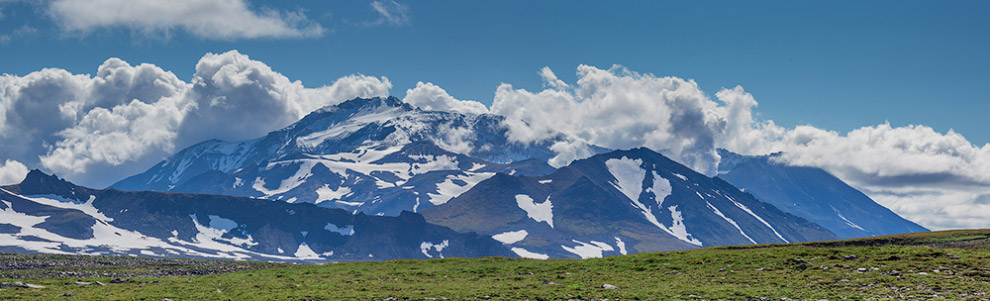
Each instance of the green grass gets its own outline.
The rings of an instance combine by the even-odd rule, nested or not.
[[[400,299],[474,299],[478,298],[507,299],[748,299],[770,298],[821,299],[990,299],[990,230],[937,232],[829,242],[749,246],[716,247],[689,251],[649,253],[584,260],[533,260],[504,258],[408,260],[287,266],[241,263],[248,269],[230,273],[194,276],[134,277],[130,283],[108,284],[113,277],[95,276],[59,278],[51,277],[0,280],[4,282],[19,281],[47,286],[42,289],[7,288],[0,291],[0,298],[50,299],[68,291],[81,298],[163,300],[235,299],[382,299],[393,297]],[[137,264],[131,267],[152,275],[159,266]],[[66,284],[74,281],[103,281],[107,286]],[[41,275],[45,267],[19,273]],[[618,290],[602,289],[605,283],[618,286]],[[126,273],[129,268],[121,265],[117,273]]]

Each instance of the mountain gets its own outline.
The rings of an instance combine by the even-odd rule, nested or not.
[[[293,204],[248,198],[216,195],[154,192],[128,192],[111,189],[99,190],[81,187],[36,170],[29,173],[22,183],[0,188],[0,251],[21,253],[98,254],[239,259],[294,262],[310,262],[374,260],[409,258],[512,256],[511,252],[492,238],[471,233],[459,233],[447,228],[430,224],[419,214],[405,212],[396,217],[377,217],[307,204]]]
[[[743,156],[723,150],[718,151],[723,159],[719,167],[719,177],[753,195],[762,201],[772,204],[784,211],[817,223],[836,234],[841,238],[852,238],[929,231],[927,229],[901,217],[887,208],[880,205],[866,195],[825,171],[814,167],[791,166],[775,161],[776,154],[765,156]]]
[[[491,236],[509,246],[513,252],[523,257],[544,258],[578,257],[583,258],[651,251],[676,250],[721,245],[792,242],[836,239],[835,235],[822,227],[799,217],[786,213],[743,192],[721,179],[706,177],[645,147],[631,150],[611,152],[576,161],[549,175],[537,176],[498,174],[479,183],[466,192],[444,204],[424,209],[422,213],[430,223],[446,226],[461,232],[475,232]]]
[[[531,144],[514,142],[509,139],[503,117],[489,114],[473,115],[450,112],[421,110],[392,97],[351,100],[315,111],[294,124],[257,139],[238,142],[208,141],[189,147],[144,172],[111,185],[115,189],[134,191],[145,190],[221,194],[280,200],[292,203],[312,203],[324,207],[337,208],[374,215],[398,216],[403,211],[417,212],[430,206],[442,204],[498,172],[536,176],[548,174],[556,170],[545,163],[556,154],[549,148],[556,139]]]

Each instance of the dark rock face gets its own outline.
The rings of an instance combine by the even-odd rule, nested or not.
[[[34,171],[21,184],[4,187],[0,192],[0,209],[12,220],[4,222],[0,229],[14,240],[5,241],[4,250],[33,253],[125,254],[129,255],[247,259],[295,262],[314,262],[393,259],[405,258],[513,256],[506,248],[489,237],[470,233],[459,233],[447,228],[429,224],[418,214],[407,212],[395,217],[355,215],[343,210],[319,207],[311,204],[292,204],[232,196],[155,192],[129,192],[114,190],[95,190],[73,185],[60,179]]]
[[[852,238],[928,231],[929,230],[903,218],[890,210],[878,204],[869,197],[820,168],[791,166],[773,161],[774,155],[757,157],[743,156],[722,150],[723,164],[721,164],[719,177],[752,194],[762,201],[772,204],[784,211],[814,222],[837,234],[841,238]]]

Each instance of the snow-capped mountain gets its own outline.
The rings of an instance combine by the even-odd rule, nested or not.
[[[764,156],[743,156],[720,149],[720,154],[723,160],[719,168],[719,177],[753,195],[762,201],[769,203],[784,211],[812,221],[835,233],[841,238],[852,238],[928,231],[927,229],[903,218],[890,210],[878,204],[866,195],[820,168],[793,166],[777,162],[773,158],[779,154]]]
[[[533,176],[498,174],[479,183],[463,194],[444,204],[426,209],[422,212],[429,222],[464,232],[475,232],[491,236],[509,246],[513,252],[523,257],[546,258],[578,257],[583,258],[651,251],[686,249],[720,245],[793,242],[835,239],[835,235],[822,227],[799,217],[786,213],[739,190],[727,182],[700,174],[649,149],[641,148],[625,151],[616,151],[577,161],[547,176]]]
[[[373,260],[409,258],[512,256],[511,252],[490,237],[469,233],[459,233],[444,227],[428,224],[420,214],[406,212],[396,217],[376,217],[306,204],[293,204],[248,198],[212,195],[154,192],[127,192],[115,190],[98,190],[77,186],[55,177],[33,170],[22,183],[0,188],[0,251],[23,253],[96,254],[242,259],[295,262],[311,262]]]
[[[237,142],[207,141],[188,148],[143,173],[123,180],[111,186],[116,189],[134,191],[147,190],[221,194],[281,200],[291,203],[313,203],[323,207],[338,208],[375,215],[397,216],[403,211],[417,212],[430,206],[442,204],[498,172],[513,174],[544,175],[555,170],[544,162],[555,155],[549,148],[553,140],[532,144],[516,143],[507,138],[507,127],[503,125],[503,117],[487,114],[473,115],[439,111],[423,111],[391,97],[387,98],[355,99],[315,111],[294,124],[255,140]]]

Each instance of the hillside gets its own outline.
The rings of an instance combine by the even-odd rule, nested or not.
[[[45,286],[41,288],[8,287],[0,290],[1,298],[50,299],[66,292],[80,298],[207,299],[380,299],[399,300],[422,299],[604,299],[844,299],[940,299],[987,300],[990,294],[990,229],[923,233],[839,241],[702,248],[695,250],[640,254],[581,260],[541,260],[504,258],[405,260],[274,267],[203,276],[155,276],[155,269],[121,283],[110,283],[116,276],[79,276],[63,273],[48,278],[0,279],[4,284],[15,281]],[[44,271],[55,269],[72,272],[68,267],[32,267],[11,271],[4,265],[0,278],[16,275],[52,275]],[[33,255],[2,255],[4,264]],[[99,281],[107,285],[78,285],[74,281],[92,282]],[[122,257],[99,257],[108,262],[129,259]],[[77,266],[76,271],[93,270],[92,266]],[[604,289],[606,283],[619,289]]]
[[[231,196],[147,191],[127,192],[113,189],[99,190],[82,187],[35,170],[20,184],[0,187],[0,252],[24,253],[147,256],[251,260],[306,263],[319,263],[333,261],[378,260],[405,258],[512,256],[511,252],[492,238],[471,233],[458,233],[450,229],[430,224],[418,213],[404,212],[397,217],[356,214],[339,209],[325,208],[306,203],[296,204]]]
[[[489,235],[507,245],[520,257],[537,258],[585,258],[656,251],[683,250],[709,246],[810,241],[837,239],[835,235],[818,225],[781,211],[771,205],[760,201],[717,178],[710,178],[649,149],[639,148],[631,150],[612,151],[576,161],[549,175],[539,177],[499,174],[477,184],[466,192],[444,204],[424,209],[422,213],[428,222],[463,232],[472,232]]]

